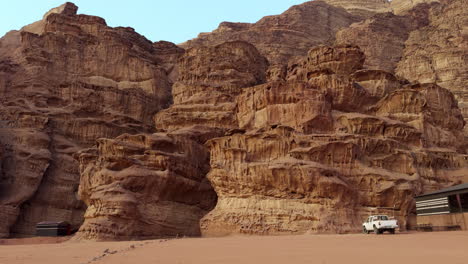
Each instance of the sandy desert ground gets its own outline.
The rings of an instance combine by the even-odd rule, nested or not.
[[[53,239],[48,242],[56,244],[46,244],[48,239],[18,240],[2,241],[0,247],[0,264],[83,264],[87,263],[100,264],[147,264],[184,264],[188,263],[219,264],[223,263],[230,264],[266,263],[271,264],[301,263],[316,264],[331,264],[335,263],[358,264],[374,263],[384,264],[425,263],[464,264],[468,263],[468,232],[436,232],[432,233],[402,233],[395,235],[316,235],[269,237],[243,237],[199,238],[122,242],[61,242]],[[25,242],[21,246],[20,241]]]

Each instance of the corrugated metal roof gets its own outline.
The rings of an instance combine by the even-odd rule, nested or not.
[[[467,189],[468,191],[468,183],[464,183],[464,184],[457,185],[443,189],[441,189],[441,190],[429,193],[418,196],[416,198],[428,196],[440,194],[452,192],[461,191],[465,189]]]

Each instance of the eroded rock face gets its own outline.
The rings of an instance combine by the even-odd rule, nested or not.
[[[335,47],[323,46],[319,46],[309,51],[308,57],[299,62],[289,65],[286,80],[304,81],[327,93],[330,97],[334,108],[338,110],[347,111],[357,111],[364,108],[370,97],[369,93],[362,87],[354,83],[347,77],[349,74],[362,69],[365,59],[363,52],[357,46],[339,46]]]
[[[292,8],[280,15],[267,17],[254,24],[225,22],[216,30],[183,44],[187,51],[169,42],[152,43],[129,28],[109,28],[102,18],[76,14],[77,7],[69,3],[48,12],[42,20],[7,34],[0,41],[0,217],[0,237],[10,233],[33,234],[35,223],[45,220],[67,220],[77,228],[84,221],[75,239],[118,240],[182,235],[343,233],[359,231],[361,222],[369,214],[383,213],[396,216],[403,228],[409,227],[414,213],[413,196],[466,180],[468,160],[464,128],[466,69],[465,7],[461,0],[392,2],[375,0],[343,1],[310,1]],[[399,6],[395,14],[385,13],[393,8]]]
[[[213,47],[191,48],[177,61],[178,79],[173,88],[173,105],[155,115],[155,127],[160,131],[170,131],[166,133],[142,134],[134,136],[123,135],[114,140],[110,139],[100,139],[96,149],[91,149],[78,155],[81,167],[80,197],[88,206],[85,216],[85,221],[78,234],[78,239],[109,240],[183,235],[190,236],[197,236],[201,234],[199,223],[201,218],[215,206],[217,197],[206,176],[210,169],[208,148],[204,144],[207,140],[229,134],[238,127],[236,115],[236,98],[244,88],[260,84],[265,82],[268,62],[257,50],[254,46],[245,42],[229,42]]]
[[[186,42],[182,44],[184,48],[206,46],[214,46],[229,41],[246,41],[253,44],[260,52],[264,56],[269,60],[272,66],[286,64],[291,57],[296,56],[302,56],[306,55],[309,49],[314,46],[319,44],[323,44],[334,40],[335,34],[339,29],[346,27],[361,19],[352,15],[341,8],[332,6],[322,1],[311,1],[303,4],[294,6],[289,9],[280,15],[274,16],[267,16],[253,24],[224,22],[214,31],[210,33],[202,33],[195,39]]]
[[[34,234],[35,223],[46,220],[67,220],[77,229],[82,222],[85,206],[77,197],[79,178],[78,162],[72,158],[73,154],[84,147],[93,145],[96,139],[103,137],[112,138],[125,133],[135,134],[153,130],[152,119],[155,112],[169,105],[171,101],[171,74],[174,70],[174,63],[183,51],[172,44],[152,43],[129,28],[109,28],[102,18],[84,15],[76,15],[77,7],[70,2],[47,13],[42,20],[17,31],[10,32],[0,40],[0,141],[4,148],[2,163],[2,177],[0,181],[0,203],[2,219],[8,219],[0,223],[1,237],[8,236],[9,232],[23,234]]]
[[[79,157],[81,168],[81,182],[79,192],[81,198],[88,206],[85,216],[85,221],[77,236],[78,239],[108,240],[123,240],[170,236],[195,236],[200,235],[199,221],[216,203],[216,195],[205,176],[209,169],[209,153],[202,143],[203,137],[208,130],[197,128],[189,130],[166,134],[161,133],[155,134],[122,135],[114,139],[102,139],[98,141],[97,149],[92,149],[82,152]]]
[[[434,84],[428,84],[420,85],[418,84],[395,91],[387,96],[376,105],[376,115],[383,116],[398,120],[411,124],[422,131],[425,140],[424,147],[438,147],[445,148],[449,146],[456,150],[463,151],[464,141],[464,136],[462,131],[465,124],[459,108],[453,94],[449,91]]]
[[[415,9],[411,10],[411,12],[404,16],[399,16],[389,13],[377,14],[370,18],[361,22],[355,23],[350,26],[339,31],[336,35],[336,43],[341,44],[351,44],[359,46],[366,55],[366,68],[370,69],[381,70],[394,73],[398,63],[402,59],[406,41],[412,31],[429,23],[428,16],[429,5],[422,5]]]
[[[268,62],[257,50],[254,46],[246,42],[238,41],[229,42],[213,47],[205,47],[189,49],[180,59],[177,65],[179,72],[178,79],[172,88],[174,103],[171,107],[158,113],[155,117],[156,129],[173,130],[194,125],[200,125],[230,129],[239,127],[234,112],[236,107],[235,100],[236,96],[240,94],[243,88],[252,86],[266,82],[266,71],[268,67]]]
[[[352,14],[363,18],[367,18],[379,13],[391,12],[390,3],[388,0],[320,0],[334,6],[342,7]]]
[[[393,12],[398,15],[407,13],[409,11],[415,7],[420,4],[438,2],[442,2],[439,0],[392,0],[390,4]]]
[[[468,51],[466,27],[468,24],[468,10],[465,1],[457,0],[453,0],[441,5],[437,5],[432,8],[430,12],[430,24],[412,32],[405,44],[404,55],[396,70],[397,74],[411,81],[416,81],[422,83],[434,82],[443,87],[450,90],[455,96],[466,120],[468,120],[468,93],[466,88],[468,84],[467,76],[468,72],[466,65],[468,65]],[[468,135],[468,128],[465,128],[465,135]]]
[[[237,99],[237,118],[241,129],[251,130],[280,125],[284,125],[289,126],[301,132],[322,131],[330,130],[332,125],[331,110],[332,103],[327,96],[325,92],[307,83],[306,82],[272,82],[262,85],[246,89]],[[294,113],[295,117],[291,119],[291,113]]]
[[[387,72],[361,69],[364,62],[362,53],[355,47],[346,46],[332,47],[323,46],[311,50],[308,57],[298,64],[289,68],[285,82],[274,82],[247,89],[238,97],[238,113],[239,123],[247,132],[209,140],[211,169],[208,176],[218,196],[216,208],[203,218],[201,224],[203,235],[245,234],[294,234],[330,232],[357,232],[366,215],[378,212],[397,216],[403,229],[410,225],[410,217],[414,210],[413,196],[420,193],[455,183],[468,164],[458,142],[463,142],[462,131],[464,123],[455,99],[449,91],[434,84],[420,85],[409,85]],[[359,93],[352,89],[362,90],[358,96],[362,101],[352,98]],[[347,98],[346,103],[338,98]]]

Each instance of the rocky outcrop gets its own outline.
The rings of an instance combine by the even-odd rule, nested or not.
[[[407,13],[409,11],[415,7],[420,4],[438,2],[440,2],[440,0],[392,0],[390,3],[392,11],[396,14],[399,15]]]
[[[390,13],[378,14],[364,21],[356,23],[339,31],[336,36],[336,44],[353,44],[359,46],[364,52],[367,58],[364,66],[369,69],[382,70],[394,73],[413,82],[428,83],[435,83],[452,91],[458,101],[464,116],[468,116],[466,108],[466,93],[464,88],[466,84],[466,47],[462,27],[468,23],[465,18],[468,14],[462,0],[440,2],[436,1],[392,1],[392,5],[405,5],[395,9],[396,15]]]
[[[152,117],[158,110],[168,106],[171,101],[171,74],[176,71],[174,64],[184,50],[167,43],[152,43],[129,28],[109,28],[102,18],[84,15],[76,15],[77,7],[70,2],[47,13],[42,20],[20,30],[10,32],[0,40],[0,141],[4,147],[0,185],[0,204],[2,219],[8,219],[0,223],[1,236],[7,236],[9,232],[23,234],[34,234],[34,227],[37,222],[48,220],[67,220],[77,229],[82,222],[85,206],[77,197],[79,178],[78,164],[71,156],[80,149],[91,146],[101,137],[112,138],[125,133],[134,134],[153,130]]]
[[[270,68],[265,76],[267,64],[253,46],[244,42],[229,42],[221,45],[189,49],[178,63],[178,81],[173,85],[174,104],[154,117],[156,129],[169,132],[143,137],[162,138],[192,130],[194,125],[204,125],[205,134],[199,144],[206,142],[203,153],[210,153],[210,165],[207,176],[217,195],[216,207],[203,217],[208,210],[185,216],[184,230],[168,224],[162,235],[193,234],[188,230],[199,220],[202,235],[248,234],[293,234],[335,232],[342,233],[359,231],[362,219],[369,214],[386,213],[397,217],[403,229],[410,227],[414,209],[413,196],[461,181],[468,164],[464,152],[463,119],[454,96],[447,90],[435,84],[413,84],[392,74],[400,57],[391,60],[387,65],[380,63],[387,59],[372,52],[373,48],[361,50],[355,45],[318,46],[310,50],[307,57],[291,60],[288,66],[275,71]],[[82,194],[89,205],[96,204],[101,208],[89,210],[90,214],[80,232],[85,238],[110,239],[144,235],[139,231],[146,227],[156,237],[161,223],[144,224],[137,221],[121,232],[113,231],[107,226],[127,226],[141,210],[127,204],[128,198],[113,202],[104,196],[98,195],[95,201],[86,197],[111,188],[102,186],[128,180],[117,175],[133,166],[133,162],[127,163],[124,169],[110,170],[114,160],[121,160],[121,155],[107,149],[86,160],[87,154],[80,159],[85,177],[90,182],[97,181],[96,186],[83,184]],[[398,51],[401,55],[410,31],[429,23],[426,6],[404,17],[387,14],[374,16],[364,28],[375,29],[376,36],[385,32],[390,36],[403,25]],[[172,204],[171,211],[182,216],[183,207]],[[132,151],[133,147],[119,143],[124,152]],[[188,157],[182,150],[182,159],[177,162],[185,165]],[[381,31],[385,19],[394,22]],[[366,51],[372,59],[371,63],[366,63]],[[120,220],[124,215],[131,215],[130,220]],[[106,145],[115,146],[115,142],[110,139]],[[119,189],[118,194],[129,191]],[[166,147],[156,146],[155,151]],[[152,194],[158,197],[159,189]],[[131,195],[139,198],[140,192]],[[237,25],[239,29],[249,25]],[[101,179],[113,178],[109,182]]]
[[[210,169],[209,150],[203,145],[207,140],[229,134],[238,127],[235,111],[236,107],[236,97],[241,93],[243,88],[265,83],[268,61],[250,44],[238,41],[225,43],[214,47],[190,48],[178,61],[178,79],[172,90],[174,104],[169,108],[161,111],[154,117],[156,130],[170,132],[153,134],[124,135],[114,139],[100,139],[97,147],[78,154],[81,167],[80,197],[88,206],[85,216],[85,221],[78,234],[77,239],[105,240],[173,236],[196,236],[201,234],[199,223],[201,218],[215,206],[217,197],[206,176]]]
[[[173,85],[172,92],[174,99],[174,103],[170,108],[160,111],[155,117],[156,129],[173,130],[195,125],[202,125],[221,128],[231,129],[239,127],[234,112],[236,107],[235,100],[236,96],[240,94],[243,88],[252,86],[266,82],[266,71],[268,67],[268,62],[257,50],[254,46],[246,42],[229,42],[213,47],[205,47],[189,49],[178,61],[179,76],[177,82]]]
[[[359,46],[366,55],[366,62],[365,67],[369,69],[382,70],[392,73],[394,73],[398,63],[402,59],[406,41],[413,30],[425,26],[429,23],[428,12],[430,5],[422,5],[403,16],[399,16],[389,13],[377,14],[370,18],[361,22],[355,23],[348,27],[339,31],[336,35],[336,44],[351,44]]]
[[[399,63],[396,71],[398,75],[406,78],[411,81],[416,81],[421,83],[434,82],[443,87],[452,91],[458,101],[466,120],[468,120],[468,93],[466,89],[468,82],[466,77],[468,73],[467,65],[468,61],[467,36],[463,29],[468,23],[468,11],[464,1],[455,0],[443,5],[438,5],[432,8],[430,14],[430,24],[411,33],[405,44],[404,57]],[[465,128],[465,135],[468,135],[468,128]]]
[[[343,233],[359,231],[361,221],[369,214],[383,213],[397,216],[403,229],[410,227],[414,211],[413,196],[466,180],[468,161],[465,125],[466,41],[464,30],[466,9],[461,0],[443,1],[386,1],[374,0],[348,1],[309,1],[292,7],[281,15],[266,17],[253,24],[224,22],[214,31],[182,44],[187,50],[165,41],[152,43],[129,28],[110,28],[102,18],[76,14],[78,8],[70,2],[48,12],[42,20],[7,34],[0,41],[0,217],[0,237],[11,233],[32,234],[35,223],[45,220],[67,220],[79,229],[75,239],[113,240],[142,239],[158,237],[239,234],[266,234]]]
[[[145,239],[153,237],[176,236],[195,236],[200,235],[199,221],[216,203],[216,194],[205,176],[209,169],[209,151],[201,144],[207,129],[193,128],[192,129],[168,134],[146,134],[130,135],[126,134],[113,139],[102,139],[98,141],[97,148],[84,151],[79,155],[81,167],[81,182],[79,192],[80,197],[88,206],[85,216],[85,221],[76,237],[78,239],[111,240]]]
[[[285,125],[302,132],[323,131],[327,131],[332,127],[331,108],[332,103],[323,91],[315,89],[309,84],[302,82],[273,82],[247,89],[237,98],[237,118],[241,129],[252,130],[281,125]],[[291,113],[294,113],[295,117],[291,119]]]
[[[346,27],[360,19],[350,14],[341,8],[332,6],[322,1],[311,1],[303,4],[294,6],[289,9],[280,15],[274,16],[267,16],[253,24],[224,22],[219,25],[218,29],[210,33],[202,33],[196,38],[181,44],[183,48],[206,46],[215,46],[228,41],[246,41],[253,44],[260,52],[264,56],[269,60],[272,66],[280,64],[286,64],[291,57],[306,55],[309,49],[314,46],[319,44],[323,44],[334,40],[335,33],[340,29]]]
[[[329,95],[334,108],[343,111],[359,111],[363,109],[367,103],[370,103],[370,94],[362,87],[353,83],[350,79],[345,76],[362,69],[365,59],[364,54],[356,46],[338,46],[333,48],[326,46],[319,46],[310,50],[307,58],[298,63],[291,64],[288,69],[289,73],[285,79],[291,81],[304,81]]]
[[[216,208],[203,218],[201,224],[203,235],[244,234],[296,234],[324,232],[354,232],[360,230],[360,223],[366,215],[377,212],[395,215],[404,229],[409,225],[411,215],[414,209],[413,197],[419,193],[452,184],[458,180],[452,173],[466,170],[467,158],[459,149],[464,123],[453,95],[447,90],[436,85],[405,85],[405,81],[399,81],[389,73],[361,69],[364,62],[363,53],[354,47],[319,47],[311,50],[308,57],[301,63],[289,68],[285,83],[276,82],[245,89],[238,99],[238,113],[239,123],[247,132],[209,140],[207,144],[211,153],[211,171],[207,175],[219,197]],[[346,103],[339,98],[347,98]]]
[[[390,2],[387,0],[320,0],[337,7],[341,7],[345,9],[350,13],[354,15],[358,16],[364,19],[372,16],[378,13],[382,13],[391,12]]]

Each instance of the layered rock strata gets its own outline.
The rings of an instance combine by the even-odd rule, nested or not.
[[[303,4],[294,6],[283,13],[279,15],[265,17],[257,22],[252,24],[246,23],[235,23],[225,22],[221,23],[217,29],[210,33],[202,33],[195,39],[190,40],[180,45],[184,48],[206,46],[215,46],[228,41],[246,41],[253,44],[260,52],[264,56],[269,60],[272,66],[280,64],[286,64],[291,57],[298,56],[304,56],[311,47],[333,41],[336,33],[339,29],[346,27],[355,22],[360,20],[360,18],[352,15],[341,8],[333,6],[321,1],[311,1]]]
[[[172,86],[172,91],[174,103],[170,108],[160,111],[155,117],[156,128],[164,130],[174,130],[195,125],[202,125],[221,128],[232,129],[238,127],[234,112],[236,107],[235,99],[241,92],[243,88],[252,86],[266,82],[266,73],[268,66],[268,62],[253,45],[246,42],[238,41],[224,43],[217,46],[196,48],[189,49],[179,60],[177,66],[179,70],[178,81]]]
[[[85,221],[77,236],[78,239],[108,240],[170,236],[197,236],[201,234],[199,223],[201,218],[215,206],[217,197],[206,176],[210,169],[209,152],[204,143],[210,139],[234,133],[238,127],[235,111],[236,107],[236,98],[244,88],[265,83],[268,61],[250,44],[241,41],[224,43],[218,46],[189,49],[178,61],[178,78],[172,89],[174,103],[170,108],[160,111],[155,117],[155,126],[158,131],[167,131],[154,134],[123,135],[115,139],[100,139],[97,147],[78,154],[81,167],[80,197],[88,206],[85,216]]]
[[[422,5],[414,9],[404,16],[398,16],[391,13],[376,14],[372,17],[361,22],[355,23],[350,26],[339,31],[336,35],[336,44],[351,44],[359,46],[366,56],[366,62],[365,67],[369,69],[383,70],[394,74],[398,64],[404,55],[405,44],[411,32],[421,27],[426,26],[429,22],[428,15],[431,5]]]
[[[468,92],[466,88],[468,85],[468,50],[468,36],[466,32],[466,28],[468,24],[468,10],[465,1],[458,0],[454,0],[443,4],[435,5],[430,11],[430,24],[412,32],[406,42],[402,60],[400,61],[396,70],[397,74],[411,81],[416,81],[422,83],[434,82],[443,87],[450,90],[455,96],[466,120],[468,120]],[[468,128],[465,128],[465,135],[468,135]]]
[[[79,156],[83,175],[80,193],[89,206],[84,223],[77,238],[105,240],[147,236],[257,234],[347,233],[359,231],[362,219],[369,214],[384,213],[397,217],[403,230],[410,227],[414,209],[413,196],[459,182],[466,171],[468,156],[463,153],[463,119],[454,97],[449,91],[434,84],[412,84],[385,71],[365,69],[365,54],[355,46],[319,46],[310,50],[307,57],[290,63],[285,74],[278,80],[264,83],[267,65],[251,45],[241,42],[231,42],[216,47],[190,49],[179,61],[179,79],[174,86],[174,105],[154,116],[157,129],[172,131],[152,135],[122,136],[114,140],[100,140],[98,149],[89,150]],[[160,188],[144,190],[137,187],[161,181],[159,171],[170,172],[165,179],[170,183],[179,178],[190,178],[185,174],[178,174],[179,164],[198,175],[194,184],[206,186],[195,192],[189,191],[193,205],[184,200],[186,189],[195,190],[182,183],[175,189],[164,183],[159,184]],[[204,183],[204,172],[217,196],[217,203],[203,207],[197,206],[209,192],[214,202],[214,191]],[[213,111],[217,101],[230,104],[230,111]],[[159,215],[166,204],[172,213],[165,223]],[[147,163],[161,156],[174,161],[167,163]],[[168,189],[173,196],[161,199],[161,192]],[[209,167],[194,166],[202,163],[198,158],[211,162]],[[205,61],[214,61],[211,70],[207,70]],[[150,203],[158,210],[145,212]],[[239,65],[253,66],[242,71]],[[193,148],[201,156],[195,158]],[[189,127],[197,123],[204,127]],[[193,134],[197,135],[193,144]]]
[[[42,221],[70,221],[76,230],[82,222],[85,206],[77,197],[79,178],[78,164],[71,156],[80,149],[93,145],[96,139],[103,137],[111,138],[126,133],[134,134],[153,130],[152,119],[153,114],[171,103],[171,80],[176,71],[175,62],[183,51],[171,43],[152,43],[129,28],[109,28],[102,18],[76,14],[77,7],[70,2],[47,13],[42,20],[17,31],[10,32],[0,40],[0,141],[4,147],[2,163],[2,177],[0,183],[0,206],[3,220],[0,224],[1,236],[6,236],[10,233],[23,234],[34,234],[36,223]]]
[[[382,13],[391,12],[390,2],[387,0],[320,0],[334,6],[342,7],[352,14],[364,18],[368,18],[378,13]]]
[[[154,237],[177,236],[200,236],[199,220],[216,205],[216,194],[205,176],[209,169],[209,153],[201,141],[205,132],[202,128],[200,136],[196,127],[182,132],[165,134],[161,133],[153,134],[123,135],[113,139],[102,139],[98,141],[97,148],[82,152],[79,157],[81,168],[81,182],[79,192],[80,197],[88,206],[85,216],[85,221],[78,234],[76,239],[113,240],[146,239]]]
[[[418,5],[426,3],[441,2],[440,0],[392,0],[390,3],[392,11],[396,14],[398,15],[407,13],[409,11]]]
[[[318,47],[309,51],[309,56],[300,63],[290,67],[285,81],[270,83],[246,89],[238,98],[238,122],[248,132],[210,140],[207,144],[211,153],[211,171],[207,175],[219,197],[216,208],[203,218],[201,223],[203,235],[245,234],[296,234],[330,232],[357,232],[366,215],[374,213],[387,213],[397,217],[403,229],[409,226],[414,207],[413,197],[417,194],[455,183],[467,167],[467,156],[461,153],[463,120],[455,99],[449,91],[434,84],[420,85],[409,85],[388,73],[362,69],[364,55],[356,47]]]
[[[466,7],[461,0],[427,1],[347,1],[330,0],[308,2],[291,8],[281,15],[266,17],[253,24],[224,22],[213,33],[202,33],[198,38],[183,44],[187,51],[169,42],[152,43],[129,28],[109,28],[102,18],[76,14],[78,8],[70,2],[48,12],[42,20],[7,34],[0,41],[0,217],[0,236],[34,233],[34,224],[44,220],[67,220],[76,228],[84,222],[75,238],[102,240],[230,234],[293,234],[359,231],[361,222],[368,214],[385,213],[397,217],[403,229],[410,227],[414,209],[413,196],[466,180],[468,163],[465,123],[466,49]],[[316,45],[334,42],[336,46]]]

